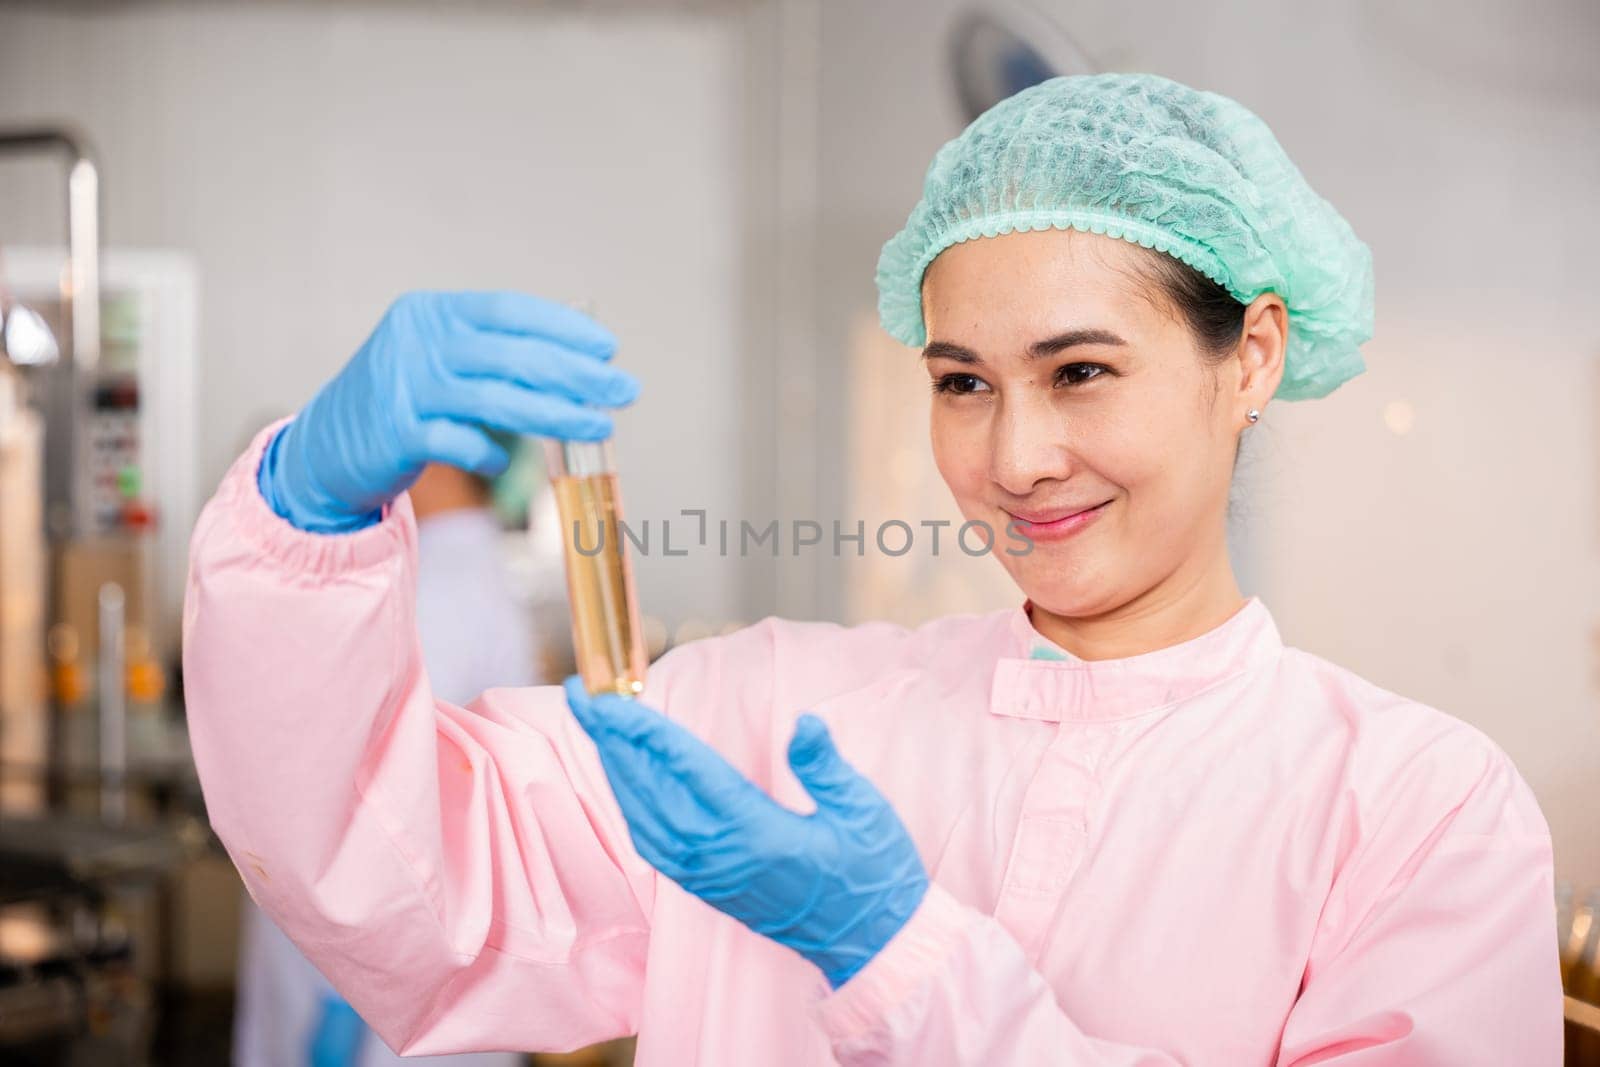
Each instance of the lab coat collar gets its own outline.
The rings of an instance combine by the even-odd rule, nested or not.
[[[1282,638],[1269,611],[1258,597],[1250,597],[1237,613],[1213,630],[1179,644],[1126,658],[1086,661],[1062,650],[1066,659],[1030,659],[1031,649],[1042,639],[1031,623],[1028,600],[1011,614],[1009,653],[998,660],[991,690],[991,713],[1048,722],[1088,722],[1124,719],[1184,701],[1239,675],[1275,661],[1282,650]]]

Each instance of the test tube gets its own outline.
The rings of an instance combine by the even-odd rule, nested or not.
[[[610,442],[545,441],[548,469],[559,509],[574,648],[580,677],[588,693],[638,694],[644,690],[646,662],[630,560],[622,540],[620,494]]]

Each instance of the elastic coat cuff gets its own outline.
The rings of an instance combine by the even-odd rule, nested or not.
[[[293,419],[284,417],[261,430],[220,483],[215,497],[227,503],[229,513],[237,517],[233,530],[250,548],[298,573],[326,575],[362,570],[402,554],[416,522],[408,494],[403,493],[383,508],[380,522],[349,533],[317,533],[301,530],[276,513],[261,494],[257,476],[266,449],[275,435]]]
[[[931,883],[917,909],[877,955],[842,986],[815,1004],[814,1011],[824,1032],[835,1046],[885,1028],[888,1016],[915,995],[942,968],[951,952],[964,940],[977,916],[936,884]]]

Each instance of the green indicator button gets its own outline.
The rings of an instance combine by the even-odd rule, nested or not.
[[[120,495],[127,499],[135,498],[140,494],[142,481],[139,467],[128,465],[120,468],[117,473],[117,486]]]

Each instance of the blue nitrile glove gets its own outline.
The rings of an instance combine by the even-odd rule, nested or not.
[[[321,997],[319,1018],[307,1049],[307,1060],[309,1067],[355,1067],[367,1030],[365,1023],[349,1004],[335,994]]]
[[[572,713],[594,741],[638,853],[668,879],[759,933],[787,946],[817,965],[836,989],[875,956],[917,909],[929,882],[913,842],[887,799],[839,755],[822,720],[811,714],[800,715],[788,751],[789,764],[818,807],[813,814],[799,814],[778,804],[692,733],[632,698],[607,694],[590,696],[575,675],[564,682]]]
[[[269,444],[257,477],[263,495],[276,512],[298,528],[323,533],[351,531],[378,521],[382,506],[410,486],[427,462],[436,461],[494,477],[509,460],[482,428],[573,440],[601,440],[612,432],[610,416],[587,405],[618,406],[632,401],[639,391],[636,379],[606,363],[616,349],[613,336],[589,318],[562,305],[515,292],[409,293],[393,303],[370,337],[348,363]]]

